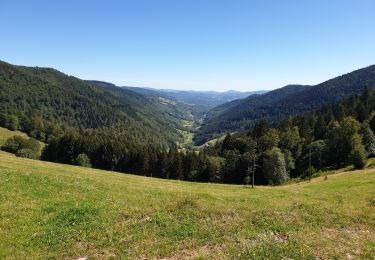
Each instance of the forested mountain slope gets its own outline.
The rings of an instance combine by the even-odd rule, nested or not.
[[[57,132],[63,131],[67,128],[85,129],[90,128],[98,129],[107,128],[111,129],[112,134],[123,137],[124,142],[133,143],[169,145],[173,144],[180,136],[176,129],[181,127],[181,120],[184,116],[184,112],[180,110],[174,105],[147,98],[142,95],[132,91],[111,86],[105,88],[93,85],[74,77],[66,75],[54,69],[46,68],[16,66],[0,61],[0,125],[12,129],[20,129],[40,139],[46,139]]]
[[[344,98],[361,92],[365,86],[370,88],[375,87],[375,65],[373,65],[335,78],[314,86],[291,85],[260,95],[254,96],[224,104],[210,111],[196,138],[196,143],[202,143],[210,139],[214,134],[246,129],[251,126],[260,119],[265,119],[272,122],[279,121],[286,118],[291,115],[295,115],[318,108],[325,104],[334,103]]]
[[[102,81],[94,80],[86,80],[86,82],[97,86],[121,92],[121,90],[125,92],[130,91],[139,94],[153,102],[164,104],[170,104],[166,107],[170,109],[169,112],[177,116],[177,118],[180,118],[192,120],[196,119],[198,117],[202,116],[202,113],[206,112],[196,107],[192,104],[188,104],[163,94],[162,92],[148,88],[131,87],[121,86],[117,86],[114,84]]]

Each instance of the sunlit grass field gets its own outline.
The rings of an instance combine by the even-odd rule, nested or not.
[[[0,152],[0,258],[60,258],[77,259],[82,257],[93,258],[184,259],[188,258],[213,259],[281,259],[350,258],[373,259],[375,252],[375,169],[340,173],[314,179],[311,183],[305,182],[276,187],[257,187],[253,189],[242,186],[192,183],[149,178],[19,158],[4,152]]]

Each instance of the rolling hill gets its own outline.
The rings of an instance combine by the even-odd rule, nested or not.
[[[242,130],[251,127],[257,120],[264,119],[273,122],[277,122],[290,116],[317,109],[326,104],[335,103],[345,98],[356,94],[360,94],[366,86],[370,88],[375,87],[375,65],[373,65],[335,78],[313,86],[299,85],[289,85],[285,87],[268,92],[262,95],[257,95],[223,104],[211,110],[207,115],[206,119],[195,138],[195,141],[199,144],[211,139],[217,134],[233,131]]]
[[[105,127],[119,129],[117,132],[121,132],[124,137],[123,140],[130,143],[153,144],[157,143],[166,146],[172,145],[182,137],[178,129],[183,129],[182,120],[186,117],[184,111],[172,103],[161,102],[157,99],[151,99],[133,91],[112,86],[102,87],[91,84],[77,78],[66,75],[54,69],[46,68],[16,66],[0,61],[0,125],[10,128],[10,123],[15,123],[15,127],[20,129],[30,134],[35,127],[40,139],[43,139],[48,130],[43,131],[41,125],[49,125],[44,128],[62,125],[62,129],[69,127],[80,129],[86,129],[90,128],[97,129]]]
[[[65,258],[69,259],[88,258],[193,259],[197,258],[262,259],[340,259],[344,258],[371,259],[375,252],[374,224],[375,212],[375,199],[374,194],[375,170],[348,171],[328,176],[327,181],[320,177],[308,182],[291,184],[279,187],[258,187],[252,189],[242,186],[193,183],[156,179],[19,158],[0,151],[0,258]]]

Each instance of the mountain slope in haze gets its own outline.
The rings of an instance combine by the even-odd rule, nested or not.
[[[169,98],[194,106],[196,110],[204,113],[215,107],[228,102],[239,99],[245,98],[252,95],[265,93],[266,91],[263,90],[243,92],[231,90],[223,92],[209,91],[190,91],[159,89],[148,89],[149,91],[153,91],[158,93],[163,96]]]
[[[375,87],[375,65],[373,65],[335,78],[314,86],[298,85],[289,85],[285,87],[271,91],[262,95],[251,96],[247,98],[227,103],[217,107],[209,112],[203,124],[194,140],[199,144],[211,139],[214,135],[230,131],[242,130],[252,126],[257,120],[264,119],[273,122],[281,120],[293,115],[316,109],[325,104],[334,103],[341,100],[346,97],[360,93],[364,87]]]
[[[215,107],[234,100],[241,99],[248,97],[252,95],[261,94],[268,92],[264,90],[243,92],[231,90],[223,92],[211,91],[203,91],[183,90],[161,89],[149,88],[133,87],[121,86],[121,88],[130,90],[136,92],[145,96],[154,97],[162,97],[176,101],[182,104],[188,105],[193,108],[198,112],[205,113],[209,110]],[[93,80],[86,81],[99,86],[108,87],[115,86],[114,84],[101,81]]]
[[[182,127],[181,120],[185,115],[172,104],[162,104],[156,100],[149,99],[138,93],[125,89],[121,89],[113,86],[103,87],[96,86],[74,77],[66,75],[56,70],[48,68],[35,68],[13,65],[0,61],[0,109],[1,113],[0,124],[5,127],[11,118],[19,128],[27,132],[32,132],[28,128],[38,120],[37,124],[44,124],[49,126],[62,125],[79,129],[92,128],[96,129],[105,127],[112,128],[117,128],[127,142],[168,145],[172,144],[181,136],[176,128]]]
[[[258,91],[244,92],[236,91],[232,90],[224,92],[208,91],[191,91],[169,90],[164,90],[160,89],[158,90],[152,89],[165,96],[185,103],[194,105],[199,109],[205,112],[215,107],[220,105],[237,99],[241,99],[256,94],[261,94],[267,92],[262,90]]]

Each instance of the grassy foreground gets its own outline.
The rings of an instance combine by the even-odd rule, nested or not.
[[[0,151],[0,258],[67,258],[76,259],[81,257],[94,258],[164,258],[168,259],[203,258],[221,259],[226,258],[253,259],[276,258],[310,259],[318,258],[354,258],[371,259],[375,254],[375,169],[342,173],[328,176],[327,180],[318,178],[309,183],[300,183],[279,187],[258,187],[254,189],[239,186],[191,183],[154,179],[19,158]]]

